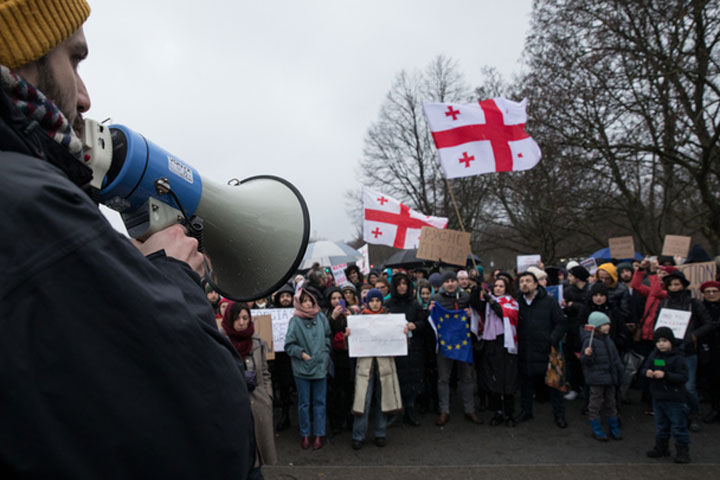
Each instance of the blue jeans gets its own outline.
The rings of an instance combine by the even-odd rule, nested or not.
[[[687,422],[687,417],[684,403],[653,399],[654,418],[656,426],[656,438],[662,442],[666,442],[670,439],[671,431],[677,445],[688,445],[690,441]]]
[[[313,420],[313,428],[315,436],[325,436],[326,398],[326,378],[318,379],[305,379],[294,376],[298,398],[298,420],[301,437],[310,436],[311,432],[310,417],[310,412],[311,394],[312,396]]]
[[[696,386],[696,378],[698,363],[697,355],[692,355],[688,356],[685,356],[685,361],[688,371],[688,380],[685,385],[685,387],[687,394],[687,401],[689,409],[689,414],[691,417],[699,415],[699,399]]]
[[[360,416],[355,416],[353,424],[352,439],[356,441],[364,441],[368,427],[369,416],[373,397],[375,397],[375,404],[373,405],[374,425],[374,434],[375,438],[382,437],[386,437],[387,421],[387,417],[381,410],[381,393],[380,380],[375,368],[369,381],[365,399],[364,413]]]

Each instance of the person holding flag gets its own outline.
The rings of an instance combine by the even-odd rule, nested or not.
[[[442,426],[449,422],[450,393],[449,382],[454,364],[457,364],[459,385],[463,401],[463,406],[466,419],[476,424],[483,424],[482,420],[478,418],[475,412],[472,355],[472,335],[470,331],[470,323],[471,313],[469,309],[470,295],[459,289],[456,275],[454,271],[447,271],[442,274],[442,285],[438,293],[431,298],[430,309],[431,324],[435,332],[438,343],[437,347],[438,385],[438,397],[440,414],[435,425]]]

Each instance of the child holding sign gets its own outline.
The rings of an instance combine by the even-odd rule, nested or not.
[[[653,403],[654,416],[656,427],[656,440],[654,448],[646,453],[649,458],[658,458],[665,457],[670,455],[668,446],[671,430],[676,443],[676,463],[690,463],[689,446],[690,441],[685,410],[686,392],[684,386],[688,379],[688,370],[683,355],[674,347],[675,337],[671,329],[667,327],[659,327],[654,332],[654,339],[656,347],[648,357],[645,364],[641,370],[640,374],[648,379]]]
[[[588,412],[593,438],[606,442],[608,438],[602,428],[601,410],[606,407],[608,415],[608,425],[611,437],[616,440],[621,440],[621,436],[617,414],[616,391],[622,380],[624,369],[620,356],[614,343],[609,335],[611,327],[610,318],[604,313],[596,311],[589,315],[587,328],[583,332],[583,346],[581,354],[581,361],[586,382],[589,387],[590,395],[588,406]]]

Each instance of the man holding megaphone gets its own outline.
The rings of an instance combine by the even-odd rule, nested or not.
[[[0,469],[4,477],[89,478],[247,478],[255,458],[252,421],[247,390],[235,349],[216,327],[213,312],[202,287],[202,276],[226,296],[242,299],[264,295],[294,272],[296,256],[302,257],[307,240],[307,210],[297,191],[277,179],[237,182],[235,186],[214,186],[182,161],[171,156],[128,128],[89,124],[92,131],[85,131],[82,115],[90,109],[90,97],[78,73],[78,65],[89,53],[82,27],[91,10],[85,0],[0,0],[0,216],[4,223],[0,239],[0,413]],[[263,214],[296,215],[293,250],[252,283],[242,280],[256,271],[276,244],[266,237],[276,234],[260,221],[249,225],[251,217],[234,218],[227,203],[244,202],[259,189],[271,190],[281,183],[292,207],[283,208],[243,203],[245,210],[258,210]],[[134,243],[114,231],[95,205],[97,199],[121,211]],[[245,228],[249,238],[219,232],[222,223],[233,233]],[[203,244],[207,259],[197,249]]]

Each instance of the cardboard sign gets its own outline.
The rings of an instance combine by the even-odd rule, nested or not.
[[[700,291],[700,286],[705,282],[715,280],[717,268],[716,262],[712,262],[695,263],[679,265],[676,268],[682,272],[690,283],[689,288],[691,291],[694,298],[702,300],[702,295]]]
[[[517,256],[517,274],[522,273],[528,270],[529,267],[534,266],[538,266],[541,261],[541,255],[523,255]]]
[[[381,314],[379,315],[356,315],[347,317],[347,324],[351,333],[348,339],[348,350],[350,358],[363,357],[392,356],[406,356],[408,343],[404,330],[407,322],[404,314]]]
[[[612,258],[619,259],[633,259],[635,254],[634,240],[632,236],[626,236],[624,237],[620,237],[610,238],[609,241],[610,254]]]
[[[268,346],[268,350],[266,352],[266,356],[267,360],[274,360],[275,358],[272,325],[272,316],[265,314],[263,315],[252,316],[252,320],[254,324],[255,332]]]
[[[416,256],[421,259],[440,261],[451,264],[465,266],[467,261],[467,256],[471,253],[470,242],[471,234],[465,232],[427,227],[422,227],[419,247]]]
[[[595,275],[597,271],[598,267],[597,263],[595,258],[591,257],[589,258],[584,260],[579,264],[582,266],[591,274],[589,275]]]
[[[668,327],[672,330],[675,337],[678,341],[684,339],[685,335],[692,313],[691,311],[679,310],[666,308],[662,308],[659,313],[657,321],[655,326],[655,330],[660,327]]]
[[[370,245],[366,244],[361,247],[357,250],[363,255],[363,258],[357,261],[356,264],[360,270],[363,275],[366,275],[370,273],[370,269],[369,250],[369,246]]]
[[[692,238],[688,236],[666,235],[664,241],[662,252],[662,255],[677,256],[685,258],[688,256]]]
[[[268,342],[268,346],[272,346],[273,352],[283,352],[284,348],[285,338],[290,320],[293,316],[294,310],[293,308],[281,308],[279,309],[255,309],[251,310],[251,314],[252,318],[269,315],[271,317],[272,343]]]
[[[343,284],[348,282],[345,272],[345,270],[347,267],[347,263],[331,266],[332,275],[333,275],[336,285],[340,286]]]

